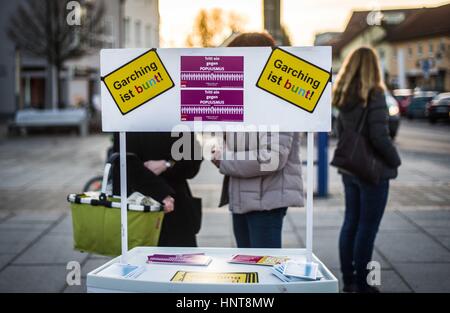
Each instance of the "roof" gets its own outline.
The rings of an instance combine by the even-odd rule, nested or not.
[[[424,8],[413,14],[407,19],[386,35],[386,41],[401,41],[410,40],[418,38],[429,37],[443,35],[450,35],[450,4],[448,4],[433,8]]]
[[[347,25],[339,40],[333,45],[333,53],[338,53],[348,44],[355,38],[366,30],[370,27],[367,22],[367,16],[373,11],[353,11],[353,12]],[[411,15],[420,10],[420,9],[415,8],[413,9],[401,9],[385,10],[381,10],[381,13],[385,15],[389,14],[402,13],[405,15],[405,19],[400,24],[400,25],[404,23],[408,20]],[[396,26],[394,26],[383,22],[380,26],[384,28],[388,32]]]

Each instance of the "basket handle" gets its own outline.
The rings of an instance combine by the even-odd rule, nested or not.
[[[109,162],[105,164],[105,166],[103,176],[102,185],[101,194],[105,194],[106,196],[106,192],[108,181],[109,176],[112,165]]]
[[[107,162],[105,165],[102,182],[102,186],[101,193],[99,197],[100,200],[106,201],[107,197],[106,190],[110,174],[111,174],[111,170],[114,165],[119,157],[120,157],[120,153],[116,152],[112,153]],[[132,153],[126,153],[126,156],[135,158],[139,160],[139,159],[136,154]]]

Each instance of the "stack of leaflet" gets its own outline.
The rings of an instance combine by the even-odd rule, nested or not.
[[[310,281],[320,280],[323,276],[318,269],[318,264],[313,262],[303,262],[287,261],[287,262],[273,266],[272,269],[272,274],[276,276],[281,280],[285,282]]]
[[[134,265],[117,263],[113,263],[113,264],[107,267],[101,271],[101,274],[106,277],[119,278],[127,278],[132,279],[136,278],[146,270],[143,266],[138,266]]]
[[[207,266],[212,262],[212,258],[203,254],[202,252],[198,254],[155,254],[147,256],[147,263],[168,264],[186,265]]]
[[[259,281],[257,272],[201,272],[181,271],[177,271],[170,281],[174,282],[178,282],[201,283],[258,283]]]
[[[233,255],[233,257],[227,262],[231,263],[244,264],[253,265],[257,265],[272,266],[274,265],[283,263],[289,260],[289,258],[287,257],[273,256],[266,256],[244,255]]]

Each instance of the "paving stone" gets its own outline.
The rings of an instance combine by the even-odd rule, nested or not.
[[[435,238],[450,250],[450,236],[438,236]]]
[[[426,264],[408,263],[396,263],[395,266],[398,271],[416,292],[450,292],[450,286],[449,282],[450,272],[450,263],[430,263]]]
[[[86,283],[86,279],[82,277],[81,279],[81,283],[80,285],[76,285],[70,286],[66,285],[66,287],[63,292],[66,293],[85,293],[87,292]]]
[[[400,277],[395,271],[391,270],[383,270],[382,268],[381,275],[381,285],[377,286],[381,292],[386,293],[408,293],[412,290],[404,283]],[[340,291],[342,292],[343,285],[342,274],[339,268],[329,268],[331,272],[335,275],[339,282]]]
[[[32,266],[18,266],[10,265],[0,273],[0,292],[60,292],[64,289],[67,273],[64,265]]]
[[[450,236],[450,227],[426,227],[425,229],[430,235],[438,237],[441,236]]]
[[[15,256],[15,254],[0,254],[0,270],[4,268]]]
[[[28,213],[17,214],[9,219],[8,220],[9,223],[23,223],[27,224],[28,223],[35,224],[39,223],[50,224],[56,221],[62,216],[62,212],[50,212],[52,213],[46,212],[32,213],[26,212]]]
[[[31,247],[14,262],[14,264],[67,264],[67,262],[72,261],[83,262],[88,256],[88,254],[74,251],[72,237],[65,234],[54,233],[56,234],[46,235],[37,242]]]
[[[304,248],[304,244],[297,234],[291,231],[283,231],[282,236],[282,247],[285,248]]]
[[[378,236],[376,243],[377,246],[383,253],[391,263],[398,262],[450,262],[450,252],[434,241],[426,235],[420,232],[413,233],[407,232],[386,233],[380,232]]]
[[[42,231],[34,230],[0,230],[0,254],[9,253],[19,253],[35,240],[41,235]]]
[[[73,232],[73,230],[71,214],[68,214],[66,217],[55,226],[51,229],[50,234],[64,234],[72,236]]]
[[[90,254],[88,258],[89,258],[89,260],[93,259],[97,259],[110,260],[111,258],[112,257],[102,255],[94,254]]]
[[[408,293],[412,291],[408,286],[395,271],[391,270],[386,270],[382,269],[381,274],[381,284],[379,287],[381,292],[388,293]]]
[[[103,265],[112,259],[113,258],[109,258],[105,259],[88,259],[83,265],[82,263],[81,269],[82,277],[86,277],[88,273],[99,267]]]
[[[335,209],[330,209],[329,211],[325,210],[315,210],[313,214],[313,225],[316,227],[328,227],[337,228],[341,227],[343,221],[343,217],[342,213]],[[288,209],[288,217],[293,224],[298,228],[306,227],[306,213],[303,211],[295,211],[291,212]]]
[[[51,224],[45,223],[25,223],[11,222],[7,221],[0,224],[0,231],[6,231],[4,232],[11,231],[44,231],[50,227],[51,227]]]
[[[416,210],[412,211],[410,210],[404,211],[406,210],[401,210],[402,213],[412,220],[418,225],[425,228],[430,227],[443,227],[450,228],[450,210],[443,210],[421,211]]]
[[[314,233],[313,244],[313,252],[323,263],[332,268],[340,268],[339,251],[339,232],[332,230],[322,230],[321,232],[317,231]],[[379,252],[375,249],[372,256],[372,260],[376,261],[380,263],[382,269],[391,269],[391,267],[387,261],[381,256]]]
[[[12,215],[8,212],[0,210],[0,222],[2,222],[10,217]],[[3,204],[3,201],[7,202],[7,199],[4,199],[0,198]]]
[[[235,244],[234,237],[230,236],[198,236],[197,238],[197,242],[199,247],[235,247]]]
[[[391,230],[397,231],[401,230],[408,231],[416,231],[418,227],[416,227],[403,217],[400,215],[395,211],[389,211],[385,212],[380,225],[380,230],[383,231],[393,231]]]

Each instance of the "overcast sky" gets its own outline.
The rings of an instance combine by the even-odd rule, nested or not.
[[[326,31],[343,31],[352,10],[370,10],[376,7],[383,8],[414,7],[435,6],[447,3],[449,1],[434,0],[319,0],[282,0],[282,21],[289,31],[294,46],[313,45],[315,33]],[[251,31],[263,30],[263,10],[262,6],[263,0],[159,0],[161,23],[161,47],[184,47],[186,38],[191,30],[195,17],[201,9],[221,8],[226,11],[235,11],[246,18],[246,30]]]

